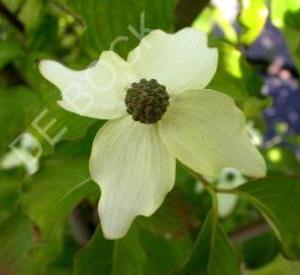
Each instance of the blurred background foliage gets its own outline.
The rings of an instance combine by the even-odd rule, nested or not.
[[[81,274],[94,275],[182,274],[231,275],[245,274],[254,275],[300,275],[300,194],[299,170],[300,148],[300,96],[299,81],[300,59],[300,0],[294,0],[110,0],[0,0],[0,222],[0,274]],[[209,87],[231,95],[246,115],[251,136],[263,153],[268,165],[268,178],[236,185],[234,175],[229,174],[225,186],[233,189],[237,202],[228,213],[218,214],[215,200],[184,167],[178,164],[176,185],[160,209],[150,218],[138,218],[125,238],[114,242],[105,240],[98,225],[97,204],[100,192],[96,184],[89,179],[88,162],[93,137],[104,122],[75,115],[58,107],[59,92],[55,87],[43,80],[37,69],[37,61],[47,58],[54,59],[76,69],[81,69],[95,61],[103,50],[112,48],[124,57],[138,44],[145,31],[158,28],[171,32],[190,25],[207,33],[210,45],[218,47],[220,58],[217,72]],[[35,137],[35,142],[28,137]]]

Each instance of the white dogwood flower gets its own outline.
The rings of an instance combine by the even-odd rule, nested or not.
[[[23,133],[19,138],[20,142],[19,146],[12,147],[10,151],[4,155],[4,156],[0,161],[0,169],[8,170],[19,167],[24,167],[28,175],[32,175],[39,170],[39,161],[41,150],[41,146],[35,137],[31,134],[27,133]]]
[[[224,168],[221,172],[219,177],[217,181],[217,186],[222,189],[233,189],[247,182],[244,176],[238,170],[231,168]],[[219,216],[223,218],[227,216],[233,211],[237,204],[239,198],[238,195],[232,194],[217,193],[218,201],[218,210]]]
[[[104,235],[111,240],[125,235],[135,217],[139,215],[150,216],[162,203],[166,195],[173,187],[175,180],[175,170],[176,158],[195,171],[206,176],[216,176],[223,167],[234,167],[246,175],[257,178],[265,175],[266,169],[264,159],[251,143],[246,131],[244,116],[230,97],[220,92],[203,89],[213,77],[217,67],[218,54],[216,49],[208,48],[206,35],[192,28],[186,28],[174,34],[168,34],[160,30],[153,31],[142,39],[138,47],[131,51],[126,62],[113,51],[104,51],[96,64],[86,70],[76,71],[69,69],[54,61],[46,60],[42,61],[39,67],[43,76],[58,87],[62,94],[62,99],[58,103],[67,110],[89,117],[110,120],[100,129],[93,143],[90,161],[90,175],[101,187],[101,196],[99,204],[99,213]]]

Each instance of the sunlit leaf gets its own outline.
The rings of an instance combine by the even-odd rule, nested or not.
[[[253,1],[245,0],[241,0],[241,11],[239,16],[239,20],[243,27],[244,27],[243,31],[241,35],[241,42],[247,45],[253,43],[260,34],[265,24],[268,14],[268,9],[265,0],[257,0]]]
[[[237,33],[233,25],[232,26],[232,22],[225,17],[221,9],[217,8],[215,8],[214,13],[214,17],[218,25],[221,29],[224,35],[224,40],[233,44],[237,44],[238,40]]]
[[[299,13],[300,7],[300,2],[297,0],[272,0],[271,3],[271,18],[274,25],[280,28],[282,28],[285,26],[292,27],[292,26],[294,22],[296,27],[296,21],[295,23],[294,18],[288,18],[289,15]]]
[[[194,27],[202,31],[202,32],[209,33],[212,31],[214,24],[214,17],[215,11],[212,7],[208,6],[202,12],[195,20],[193,23],[193,27]]]
[[[282,30],[283,34],[285,38],[291,54],[298,69],[300,72],[300,28],[299,24],[300,18],[300,1],[296,0],[273,0],[271,3],[271,19],[273,24]]]
[[[223,43],[219,43],[217,46],[219,53],[218,67],[215,75],[208,87],[215,90],[223,92],[231,96],[236,100],[240,102],[244,101],[247,97],[252,96],[258,96],[260,93],[261,80],[254,71],[247,63],[243,57],[241,52],[228,44]]]

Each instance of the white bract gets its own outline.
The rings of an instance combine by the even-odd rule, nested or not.
[[[245,127],[245,118],[229,96],[219,92],[204,89],[216,72],[218,55],[217,50],[207,47],[207,37],[202,33],[189,27],[174,34],[168,34],[160,30],[153,31],[142,40],[138,47],[131,51],[126,62],[114,52],[104,51],[95,65],[85,70],[79,71],[71,70],[54,61],[45,60],[40,63],[40,70],[44,77],[57,86],[62,94],[62,100],[58,102],[64,109],[86,116],[110,120],[99,131],[94,141],[90,161],[90,175],[101,187],[101,196],[99,204],[99,213],[103,231],[106,238],[115,239],[125,235],[135,217],[139,215],[150,216],[162,203],[166,195],[173,187],[175,180],[175,170],[176,158],[195,171],[206,176],[215,176],[225,167],[234,167],[246,175],[257,178],[265,175],[266,169],[264,159],[251,143]],[[132,83],[144,79],[154,79],[165,86],[170,97],[168,109],[157,123],[146,124],[133,120],[126,110],[125,97]]]
[[[245,183],[246,179],[241,173],[241,172],[233,168],[224,168],[216,178],[205,177],[206,182],[214,182],[218,188],[228,190],[234,189],[239,186]],[[237,204],[238,200],[238,195],[226,193],[218,192],[217,195],[218,204],[217,202],[218,209],[218,213],[219,217],[225,218],[233,211]],[[205,184],[201,180],[197,180],[195,187],[195,194],[199,194],[205,191]]]
[[[15,146],[11,148],[11,149],[8,153],[4,155],[0,162],[0,169],[7,170],[23,166],[25,169],[28,175],[32,175],[38,171],[39,167],[39,160],[41,148],[39,143],[34,136],[28,133],[24,133],[20,138],[20,142],[19,146]]]
[[[217,184],[218,188],[225,189],[233,189],[245,183],[246,181],[245,177],[237,170],[232,168],[224,168],[221,172],[219,177],[217,181]],[[217,194],[218,200],[218,212],[220,217],[225,217],[229,215],[234,209],[238,201],[238,196],[234,194],[227,194],[219,193]]]

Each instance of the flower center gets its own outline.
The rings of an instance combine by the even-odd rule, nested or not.
[[[166,87],[158,83],[156,80],[152,79],[151,80],[141,79],[140,81],[132,84],[130,88],[128,88],[125,99],[125,103],[127,107],[127,112],[132,115],[132,118],[136,121],[140,121],[141,123],[150,124],[155,123],[161,119],[163,115],[166,111],[169,104],[169,96],[166,90]]]

